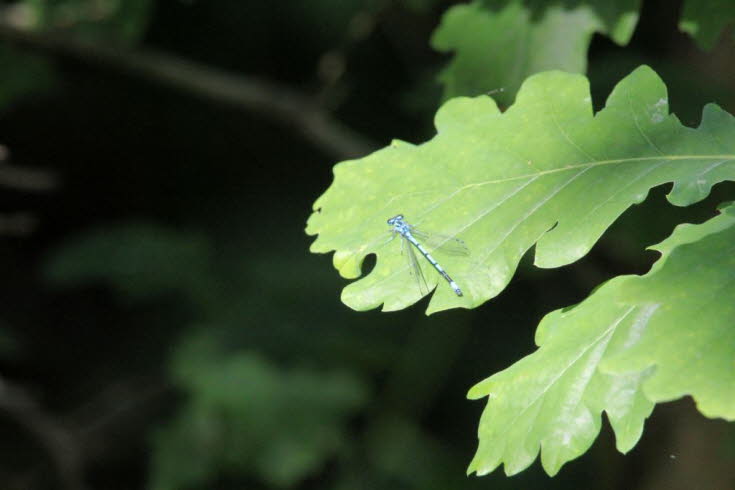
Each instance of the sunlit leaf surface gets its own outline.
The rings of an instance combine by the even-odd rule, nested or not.
[[[735,420],[735,207],[730,206],[720,216],[701,225],[681,225],[671,237],[654,248],[666,256],[650,274],[640,279],[630,280],[620,292],[619,301],[655,309],[648,324],[635,327],[636,343],[604,363],[603,368],[607,373],[629,372],[655,366],[655,372],[643,386],[646,397],[657,402],[676,399],[684,395],[692,395],[700,411],[706,416]]]
[[[635,446],[654,403],[691,395],[704,415],[735,420],[735,302],[724,299],[735,297],[735,209],[730,207],[728,212],[701,225],[679,226],[671,237],[656,247],[663,255],[648,275],[619,277],[605,284],[580,305],[548,314],[539,325],[536,337],[538,350],[510,367],[473,387],[469,394],[471,398],[489,397],[479,428],[479,448],[469,470],[484,475],[504,463],[506,473],[515,474],[530,465],[540,450],[542,464],[549,474],[554,475],[564,463],[582,454],[599,433],[602,410],[606,411],[615,432],[618,450],[625,452]]]
[[[535,264],[540,267],[557,267],[573,262],[586,254],[611,223],[630,206],[644,200],[650,188],[668,182],[675,182],[668,200],[682,206],[704,199],[716,182],[735,179],[735,119],[715,105],[706,105],[699,128],[685,128],[669,110],[665,85],[649,67],[641,67],[619,83],[608,98],[605,108],[594,115],[587,79],[583,76],[551,71],[528,78],[519,92],[517,102],[502,114],[490,97],[458,98],[445,103],[436,116],[437,136],[420,146],[398,141],[366,157],[336,165],[333,185],[316,201],[306,232],[318,236],[310,248],[314,252],[334,252],[334,264],[344,278],[359,278],[363,260],[369,253],[378,256],[373,271],[345,288],[341,299],[353,309],[364,310],[382,306],[385,311],[403,309],[423,297],[411,277],[398,240],[390,240],[386,219],[402,212],[409,223],[464,241],[471,251],[470,257],[435,256],[465,292],[459,298],[425,260],[420,261],[430,288],[437,286],[428,307],[428,313],[455,307],[473,308],[500,293],[509,282],[523,254],[535,244]]]

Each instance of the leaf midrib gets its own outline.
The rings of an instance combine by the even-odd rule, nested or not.
[[[713,154],[691,155],[662,155],[655,156],[598,160],[568,165],[561,167],[529,173],[501,179],[494,179],[475,182],[458,187],[451,191],[450,195],[437,203],[432,204],[432,209],[437,205],[441,204],[454,197],[462,191],[476,187],[481,187],[487,185],[503,183],[526,179],[533,179],[544,176],[587,167],[592,168],[600,166],[627,163],[632,163],[648,161],[670,161],[716,159],[722,159],[724,163],[729,160],[735,160],[735,154]],[[383,207],[376,214],[381,212],[390,206],[395,200],[409,195],[439,192],[445,188],[437,188],[418,191],[404,192],[392,195]]]
[[[667,160],[671,161],[684,160],[695,160],[712,159],[735,160],[735,154],[706,154],[704,155],[662,155],[646,157],[623,158],[619,159],[601,160],[570,165],[562,167],[540,171],[535,173],[525,174],[508,178],[483,181],[465,185],[459,189],[469,188],[530,178],[553,174],[585,167],[590,168],[606,165],[646,161]],[[399,194],[393,197],[400,197]]]
[[[572,180],[590,169],[600,166],[627,163],[633,163],[649,161],[661,161],[662,165],[673,161],[715,159],[722,160],[717,164],[721,164],[729,160],[735,160],[735,154],[674,155],[666,155],[662,154],[657,156],[640,157],[600,160],[565,166],[507,178],[483,181],[465,185],[457,188],[444,198],[430,206],[430,209],[434,209],[440,205],[452,199],[465,190],[486,185],[503,183],[526,179],[533,181],[540,177],[573,170],[582,169]],[[407,266],[403,265],[387,276],[376,281],[374,287],[406,270]],[[474,224],[477,220],[476,220],[453,233],[447,233],[447,239],[455,238],[459,234]],[[385,209],[395,200],[409,193],[403,193],[392,196],[379,212]],[[484,253],[484,260],[506,240],[507,234],[492,251]],[[541,205],[534,208],[533,213],[548,200],[547,198]],[[514,228],[524,221],[529,216],[525,216]],[[411,193],[424,192],[435,192],[437,191],[412,191]],[[566,182],[561,188],[565,186],[570,182]],[[525,185],[517,190],[523,189]],[[358,252],[354,251],[352,256]],[[498,206],[493,206],[492,210]]]
[[[509,423],[505,425],[505,430],[499,433],[498,437],[505,436],[511,429],[519,418],[531,407],[541,400],[552,388],[567,372],[571,368],[594,347],[596,347],[605,337],[609,337],[607,341],[608,343],[611,336],[618,327],[637,307],[632,306],[620,316],[615,319],[612,324],[599,335],[585,346],[574,358],[569,361],[557,375],[553,377],[539,393],[517,413]],[[493,393],[489,392],[477,398],[489,396]],[[605,348],[602,354],[604,357]],[[599,372],[595,369],[595,373]]]

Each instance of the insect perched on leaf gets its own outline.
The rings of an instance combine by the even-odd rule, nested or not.
[[[457,284],[430,254],[418,240],[420,240],[431,248],[452,255],[469,255],[469,251],[463,241],[452,237],[427,233],[419,230],[405,221],[403,215],[399,214],[387,220],[388,224],[392,226],[392,236],[401,235],[402,253],[407,256],[409,263],[409,270],[416,279],[421,293],[426,295],[430,290],[412,247],[416,247],[428,261],[446,280],[457,296],[463,296],[462,290]]]

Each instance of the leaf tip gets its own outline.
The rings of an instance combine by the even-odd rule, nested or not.
[[[501,114],[494,99],[486,95],[480,95],[475,97],[456,97],[448,100],[440,107],[435,116],[434,123],[437,133],[459,131],[466,131],[468,126],[472,126],[473,122],[484,116],[496,114]]]
[[[487,458],[480,457],[480,451],[478,448],[478,452],[473,459],[469,465],[466,471],[467,476],[469,476],[473,473],[478,477],[482,477],[487,475],[493,472],[497,467],[499,463],[498,462],[488,461]]]

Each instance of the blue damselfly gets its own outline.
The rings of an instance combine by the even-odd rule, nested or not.
[[[453,255],[468,255],[469,252],[463,241],[451,237],[427,233],[419,230],[406,222],[403,215],[399,214],[386,221],[392,227],[391,231],[394,235],[401,235],[402,253],[408,257],[409,269],[418,282],[419,288],[422,293],[426,293],[430,291],[417,258],[412,247],[416,247],[429,262],[449,284],[457,296],[463,296],[462,290],[457,284],[430,254],[419,241],[420,240],[431,248]]]

